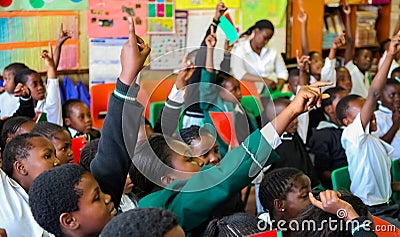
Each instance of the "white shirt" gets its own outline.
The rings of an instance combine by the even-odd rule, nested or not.
[[[396,68],[400,66],[393,58],[388,74],[388,77],[390,77],[393,70]],[[386,50],[380,59],[378,65],[378,69],[380,69],[381,68],[384,61],[387,55],[387,51]]]
[[[44,229],[40,227],[34,219],[29,206],[28,195],[22,187],[15,181],[6,175],[3,170],[0,169],[0,198],[1,202],[0,207],[0,228],[4,228],[6,231],[8,236],[31,237],[50,236]]]
[[[5,117],[9,117],[13,115],[17,110],[19,107],[19,97],[15,97],[14,94],[10,94],[6,92],[2,92],[4,93],[0,94],[0,119]]]
[[[120,207],[122,212],[125,212],[129,210],[137,208],[137,207],[134,202],[130,199],[128,195],[124,194],[122,194],[121,198]]]
[[[348,125],[344,130],[342,134],[341,141],[342,145],[345,150],[347,158],[349,171],[351,182],[350,191],[357,196],[367,205],[375,205],[382,204],[389,201],[392,193],[391,186],[391,175],[390,170],[391,164],[391,160],[390,156],[394,149],[388,144],[377,137],[369,133],[369,124],[363,129],[359,112],[352,124]]]
[[[309,126],[309,114],[310,113],[306,112],[297,117],[298,122],[297,127],[297,132],[302,140],[305,145],[307,141],[308,128]],[[292,101],[294,99],[295,95],[294,95],[289,99]]]
[[[393,125],[392,114],[393,114],[391,110],[379,104],[379,108],[375,113],[377,124],[377,131],[376,131],[372,133],[378,137],[381,137],[385,135]],[[400,130],[398,130],[393,139],[391,144],[394,149],[394,151],[392,155],[392,159],[399,159],[400,157]]]
[[[35,112],[44,112],[46,113],[47,121],[53,123],[63,126],[62,111],[61,99],[60,95],[59,86],[59,82],[58,78],[54,78],[54,79],[49,78],[48,80],[47,78],[46,94],[46,98],[43,100],[38,101],[37,106],[36,104]]]
[[[370,86],[369,79],[370,75],[367,71],[364,75],[353,62],[354,61],[350,61],[344,66],[349,70],[352,82],[352,89],[350,94],[355,94],[365,98],[368,96],[368,90]]]
[[[322,69],[321,70],[321,81],[326,82],[331,81],[329,82],[333,82],[333,85],[328,87],[324,87],[324,90],[336,86],[336,58],[330,60],[328,56],[325,60],[325,63]],[[310,80],[309,84],[312,84],[318,81],[316,79],[314,76],[310,75]]]
[[[248,73],[262,77],[266,77],[271,80],[277,83],[279,78],[286,80],[288,79],[288,72],[284,61],[280,53],[279,53],[274,49],[267,46],[263,47],[259,55],[253,51],[250,45],[250,40],[244,40],[244,41],[237,43],[234,47],[231,54],[231,67],[233,76],[239,80],[243,79],[243,76]],[[260,77],[260,82],[256,82],[256,85],[259,92],[261,92],[264,87],[264,83]]]

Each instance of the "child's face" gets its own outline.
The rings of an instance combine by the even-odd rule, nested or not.
[[[111,200],[111,196],[102,192],[100,189],[99,185],[92,175],[87,172],[82,175],[80,182],[75,188],[82,191],[82,195],[78,201],[78,210],[74,212],[71,212],[71,214],[77,223],[79,223],[79,228],[77,231],[83,236],[97,236],[101,232],[104,227],[117,213],[116,209],[114,208],[114,204]]]
[[[313,53],[311,56],[310,60],[311,62],[310,67],[310,71],[312,75],[320,75],[321,73],[322,67],[323,69],[324,64],[322,56],[318,53]]]
[[[290,91],[294,94],[296,94],[298,85],[299,85],[299,76],[291,76],[288,81],[289,81],[289,85],[288,87]]]
[[[235,104],[240,103],[240,102],[242,98],[242,94],[239,81],[236,79],[232,77],[231,76],[228,80],[227,78],[223,84],[223,88],[226,90],[221,90],[220,95],[221,98],[225,101],[227,101]]]
[[[256,46],[256,47],[261,48],[265,46],[269,42],[272,37],[274,33],[275,32],[270,29],[255,29],[254,34],[254,38],[253,36],[252,42],[254,42]]]
[[[380,98],[382,105],[388,108],[393,111],[399,110],[400,106],[400,85],[387,85],[383,91]]]
[[[27,75],[27,77],[26,86],[30,89],[32,98],[35,100],[43,100],[45,97],[46,89],[44,85],[43,81],[38,73],[32,73],[34,74]]]
[[[49,140],[43,137],[34,137],[29,139],[29,141],[32,146],[32,148],[28,151],[29,155],[26,159],[21,159],[18,161],[25,166],[26,172],[28,180],[30,183],[38,176],[45,171],[59,165],[60,161],[56,158],[54,146],[52,144]]]
[[[286,218],[289,220],[294,218],[298,216],[303,209],[310,203],[309,199],[308,194],[311,190],[311,184],[310,180],[307,176],[303,174],[296,179],[292,181],[292,186],[289,192],[287,193],[285,203],[285,208]]]
[[[124,194],[127,194],[131,192],[134,185],[130,178],[129,174],[128,173],[124,188]]]
[[[92,127],[92,121],[88,107],[83,102],[81,103],[76,103],[72,106],[70,108],[70,116],[69,118],[65,118],[66,125],[82,133],[88,133]]]
[[[204,161],[201,159],[197,157],[193,157],[190,147],[184,143],[179,141],[174,140],[170,145],[171,145],[173,151],[172,160],[171,158],[172,167],[176,170],[182,172],[176,172],[178,177],[174,178],[175,179],[181,180],[188,179],[194,175],[195,173],[199,172],[203,165],[204,165]],[[185,171],[185,174],[180,173]]]
[[[3,75],[3,87],[4,87],[6,92],[10,94],[13,94],[15,89],[14,76],[15,78],[14,72],[10,70],[4,70]]]
[[[204,165],[208,165],[209,164],[214,165],[218,165],[221,159],[221,156],[219,152],[219,148],[217,143],[215,137],[208,133],[207,133],[200,135],[202,136],[195,139],[194,139],[190,145],[191,150],[192,148],[192,153],[195,157],[199,157],[204,161]]]
[[[337,82],[336,83],[338,87],[340,87],[344,88],[347,92],[347,93],[351,93],[352,85],[351,77],[348,70],[343,68],[342,68],[337,72],[336,77]]]
[[[67,131],[63,130],[62,132],[59,132],[55,134],[51,140],[55,148],[56,152],[56,157],[60,160],[60,164],[65,164],[74,162],[73,161],[73,152],[71,148],[71,137],[69,133]]]
[[[358,56],[359,57],[354,58],[354,63],[362,72],[366,72],[367,71],[371,68],[372,64],[372,52],[369,50],[363,49]]]

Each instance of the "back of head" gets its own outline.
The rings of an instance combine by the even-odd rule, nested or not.
[[[25,64],[21,63],[12,63],[10,64],[4,68],[4,71],[7,71],[5,70],[11,71],[14,75],[14,76],[20,71],[24,69],[28,69],[28,68]]]
[[[338,93],[342,92],[346,92],[346,90],[344,88],[340,87],[332,87],[334,88],[330,88],[324,91],[324,94],[328,94],[329,96],[329,98],[323,99],[321,103],[321,105],[323,109],[327,106],[332,105],[333,102],[336,98]]]
[[[206,237],[221,237],[242,236],[246,236],[254,234],[261,232],[258,227],[258,223],[259,219],[255,216],[251,216],[245,213],[236,213],[230,216],[226,216],[220,219],[215,219],[210,222],[207,227],[205,234]]]
[[[14,163],[18,160],[22,159],[26,159],[30,157],[29,151],[33,148],[31,143],[29,139],[37,137],[43,137],[41,136],[42,135],[29,133],[30,134],[25,134],[19,135],[15,137],[9,142],[6,145],[4,150],[2,160],[3,158],[2,168],[5,173],[10,177],[13,177],[13,169]]]
[[[100,235],[100,236],[105,237],[121,237],[130,236],[153,237],[162,237],[174,228],[178,226],[178,222],[176,216],[171,212],[166,210],[153,208],[140,208],[138,209],[133,209],[123,213],[115,217],[105,226]]]
[[[51,140],[52,139],[53,139],[56,133],[65,131],[64,130],[64,128],[56,124],[48,122],[41,122],[36,124],[32,131],[32,133],[36,133],[42,135]]]
[[[192,141],[200,137],[200,133],[199,132],[201,127],[196,125],[191,125],[190,127],[184,128],[179,131],[180,139],[181,137],[182,141],[189,145],[193,142]]]
[[[38,176],[33,182],[29,191],[29,204],[34,218],[39,225],[46,230],[56,236],[63,236],[63,235],[59,220],[62,213],[68,213],[78,211],[78,201],[82,195],[82,191],[76,188],[79,184],[83,175],[86,171],[80,166],[75,164],[66,164],[46,171]]]
[[[266,115],[267,121],[271,121],[285,108],[290,104],[290,100],[288,98],[284,97],[277,97],[279,98],[275,98],[273,101],[269,101],[264,112]]]
[[[297,169],[293,168],[280,168],[276,169],[265,175],[260,185],[259,196],[260,202],[266,212],[267,210],[273,218],[274,202],[275,199],[286,199],[286,196],[292,186],[292,181],[298,177],[304,174],[303,172]]]
[[[336,115],[339,122],[343,123],[343,119],[347,117],[349,107],[349,103],[352,101],[359,100],[357,99],[361,98],[360,96],[352,94],[353,95],[348,95],[342,98],[338,103],[336,109]]]
[[[29,121],[32,121],[32,119],[27,117],[19,116],[15,117],[13,117],[8,119],[3,125],[1,132],[1,145],[2,151],[3,149],[6,144],[8,138],[13,136],[23,124]]]
[[[99,139],[95,139],[93,140],[92,140],[82,148],[80,158],[80,165],[87,171],[91,172],[90,168],[90,164],[91,162],[95,157],[98,149]]]
[[[28,78],[26,77],[32,74],[37,73],[36,71],[28,68],[24,68],[16,72],[14,79],[14,82],[16,86],[19,83],[25,84],[26,83]]]

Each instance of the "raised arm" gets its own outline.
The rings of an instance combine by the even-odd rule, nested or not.
[[[373,80],[368,92],[368,97],[367,95],[366,101],[360,113],[361,120],[364,130],[371,119],[379,97],[381,92],[385,86],[389,70],[393,59],[395,54],[399,51],[400,47],[400,31],[392,39],[390,43],[389,48],[387,52],[387,56],[384,61],[380,69],[377,73]]]
[[[14,96],[19,97],[20,104],[18,109],[17,110],[12,116],[23,116],[28,117],[33,119],[35,116],[35,109],[32,97],[31,97],[29,88],[25,86],[21,83],[18,83],[15,88],[14,91]]]
[[[296,50],[296,60],[298,65],[299,71],[299,85],[302,86],[309,85],[309,74],[308,72],[310,63],[310,56],[306,55],[299,56],[299,52],[300,51]]]
[[[63,24],[61,24],[60,29],[59,38],[58,38],[56,46],[54,50],[54,60],[55,68],[57,69],[59,64],[61,52],[62,46],[65,42],[67,40],[71,38],[71,36],[70,32],[66,31],[64,31],[63,26]]]
[[[345,25],[346,31],[346,43],[347,41],[345,52],[345,60],[344,62],[345,64],[351,60],[352,60],[353,56],[353,53],[355,46],[354,38],[353,37],[351,27],[351,20],[350,16],[351,12],[351,9],[349,5],[345,5],[344,7],[343,5],[343,12],[345,13],[346,17],[346,27]]]
[[[309,48],[309,43],[307,31],[307,25],[308,17],[305,11],[304,10],[300,10],[297,17],[298,20],[301,24],[301,42],[302,54],[304,55],[308,55],[310,51]]]

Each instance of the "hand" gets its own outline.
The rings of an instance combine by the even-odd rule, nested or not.
[[[301,23],[306,23],[308,18],[308,17],[305,11],[303,10],[299,11],[299,12],[297,16],[298,21]]]
[[[277,89],[277,84],[273,81],[267,78],[263,78],[264,82],[268,88],[272,91],[273,91]]]
[[[321,100],[324,99],[329,98],[329,95],[321,93],[321,87],[328,86],[330,86],[334,83],[330,82],[323,82],[319,81],[311,85],[305,86],[301,86],[296,94],[295,98],[294,99],[289,105],[289,106],[294,114],[297,115],[306,112],[310,110],[315,106],[320,107],[321,105]]]
[[[207,47],[212,48],[214,48],[216,44],[217,41],[215,32],[214,31],[214,26],[211,26],[211,30],[209,35],[206,37],[205,42],[207,46]]]
[[[137,37],[138,37],[135,33],[135,28],[134,23],[132,17],[128,17],[129,25],[129,37],[126,43],[123,45],[120,58],[122,70],[119,78],[123,83],[130,86],[135,79],[137,75],[143,67],[145,61],[149,54],[151,50],[148,44],[144,44],[144,45],[141,51],[139,51]]]
[[[333,40],[332,45],[331,47],[336,50],[337,49],[346,44],[345,35],[344,33],[340,35]]]
[[[24,85],[22,83],[18,83],[14,90],[14,96],[17,97],[29,98],[30,96],[30,90]]]
[[[181,68],[179,71],[175,84],[178,90],[182,89],[183,88],[187,85],[187,81],[189,80],[193,73],[195,69],[194,63],[190,60],[187,59],[188,55],[188,53],[186,53],[182,61]]]
[[[62,45],[63,45],[65,41],[71,38],[72,38],[71,32],[65,31],[64,32],[63,25],[62,23],[61,23],[59,35],[59,37],[57,41],[57,44],[61,46]]]
[[[224,15],[224,14],[227,10],[228,9],[221,0],[219,0],[218,5],[217,3],[216,10],[214,20],[218,22],[219,22],[221,16]]]
[[[342,8],[343,12],[347,15],[350,15],[351,11],[351,7],[347,4],[345,6],[344,4]]]
[[[232,45],[229,45],[229,39],[226,39],[224,45],[225,53],[230,53],[234,46],[234,42]]]
[[[387,54],[392,56],[392,57],[397,54],[400,50],[400,30],[396,35],[392,37],[387,53]]]
[[[41,54],[41,58],[44,60],[47,67],[47,68],[54,67],[55,67],[54,61],[53,58],[53,51],[50,41],[48,44],[48,50],[43,50]]]
[[[300,70],[304,72],[308,71],[308,68],[311,63],[310,58],[310,56],[306,55],[302,55],[300,58],[299,53],[299,52],[300,51],[296,50],[296,59],[299,69]]]
[[[326,212],[336,215],[341,218],[344,218],[346,221],[349,220],[359,217],[359,216],[355,211],[351,204],[339,198],[341,195],[339,192],[331,190],[327,190],[325,191],[324,191],[319,194],[321,201],[319,201],[314,197],[312,193],[309,193],[309,198],[311,203],[315,206]]]

